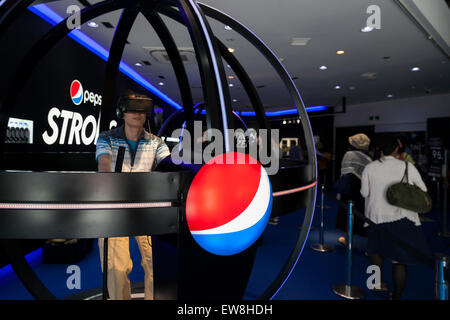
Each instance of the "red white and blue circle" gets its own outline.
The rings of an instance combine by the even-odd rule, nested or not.
[[[81,83],[77,80],[73,80],[70,87],[70,95],[72,100],[75,105],[80,105],[83,99],[83,89]]]
[[[248,155],[240,153],[226,153],[212,159],[201,168],[193,180],[188,192],[186,203],[186,218],[189,229],[194,239],[202,248],[211,253],[223,256],[232,255],[242,252],[253,244],[263,232],[269,219],[272,207],[272,190],[269,178],[264,168],[255,159]],[[231,157],[236,160],[239,156],[242,161],[225,161]]]

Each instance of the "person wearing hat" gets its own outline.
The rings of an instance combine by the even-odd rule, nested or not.
[[[337,188],[338,196],[340,200],[346,203],[351,200],[353,201],[355,209],[361,212],[364,212],[364,200],[360,194],[362,172],[367,164],[373,161],[368,154],[370,142],[369,137],[363,133],[359,133],[349,137],[348,139],[349,147],[342,160],[341,165],[341,176],[336,184]],[[339,207],[336,219],[336,228],[347,232],[347,214],[346,209]],[[358,235],[365,236],[364,222],[356,216],[355,216],[353,233]],[[346,244],[346,239],[343,237],[339,237],[338,242],[342,244]]]

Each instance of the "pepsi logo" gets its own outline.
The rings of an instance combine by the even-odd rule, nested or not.
[[[253,158],[248,155],[237,153],[228,153],[213,158],[200,169],[193,180],[188,192],[186,203],[186,218],[189,229],[194,239],[202,248],[211,253],[224,256],[236,254],[243,251],[252,245],[260,236],[263,232],[269,219],[272,207],[272,191],[269,178],[264,168]],[[234,159],[238,157],[244,157],[245,161],[235,161],[228,163],[222,159],[230,159],[230,154]]]
[[[82,103],[83,99],[83,89],[81,83],[77,80],[73,80],[70,86],[70,95],[72,100],[75,105],[79,105]]]
[[[98,94],[96,94],[85,89],[83,91],[83,88],[79,80],[73,80],[70,86],[70,95],[72,100],[75,105],[80,105],[81,103],[85,103],[89,102],[95,106],[103,104],[102,103],[102,96]]]

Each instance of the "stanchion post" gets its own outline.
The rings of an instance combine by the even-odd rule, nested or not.
[[[349,200],[348,209],[347,234],[347,279],[346,284],[341,284],[333,286],[333,291],[338,295],[345,298],[350,299],[360,299],[364,298],[365,294],[363,290],[356,286],[352,285],[352,252],[353,230],[353,223],[354,219],[353,210],[353,202]]]
[[[320,216],[320,222],[319,239],[319,243],[313,244],[311,246],[312,249],[319,252],[328,252],[332,251],[332,247],[330,245],[324,244],[324,219],[325,199],[325,187],[323,184],[321,187],[321,195]]]
[[[447,230],[447,226],[448,220],[447,222],[448,208],[447,203],[448,199],[447,195],[448,191],[448,187],[443,187],[443,191],[442,212],[442,217],[441,221],[442,225],[442,231],[438,233],[438,236],[443,237],[450,237],[450,233]]]
[[[347,286],[351,287],[352,283],[352,256],[353,230],[354,217],[353,212],[353,203],[354,202],[350,201],[348,207],[348,213],[347,234],[347,244],[348,242],[347,249]]]
[[[321,187],[321,205],[320,210],[321,214],[320,219],[320,230],[319,234],[320,238],[319,241],[322,246],[324,243],[324,204],[325,206],[324,195],[325,187],[323,184]]]
[[[448,300],[448,282],[445,275],[448,270],[448,266],[449,258],[446,254],[437,253],[436,256],[436,265],[435,263],[436,274],[435,291],[437,300]]]
[[[103,277],[102,296],[102,300],[106,300],[109,298],[107,284],[108,264],[108,238],[104,238],[103,249]]]

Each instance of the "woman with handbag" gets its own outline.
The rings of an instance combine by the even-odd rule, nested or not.
[[[341,162],[341,176],[334,186],[335,191],[338,193],[338,198],[342,201],[346,203],[352,199],[355,208],[362,213],[364,209],[364,200],[360,194],[362,172],[365,166],[372,161],[368,153],[370,143],[370,139],[364,133],[360,133],[347,138],[350,146],[348,150],[345,154]],[[341,230],[347,233],[347,213],[346,209],[339,207],[336,218],[336,228]],[[363,220],[355,216],[353,233],[361,236],[365,236],[365,228],[363,228]],[[343,237],[339,237],[338,242],[345,245],[347,240]]]
[[[410,163],[396,159],[399,147],[394,136],[384,136],[377,142],[381,152],[381,158],[367,165],[362,173],[361,194],[365,199],[365,214],[367,218],[374,222],[376,226],[369,226],[367,232],[368,239],[367,252],[373,265],[379,266],[382,274],[384,259],[392,259],[392,275],[394,290],[392,296],[394,300],[401,299],[407,280],[407,265],[420,263],[416,258],[397,244],[379,232],[380,229],[396,236],[424,255],[430,256],[430,252],[422,230],[418,213],[401,207],[392,205],[388,200],[387,193],[390,187],[401,182],[406,174],[408,183],[416,186],[426,193],[427,189],[417,169]],[[387,289],[385,284],[383,289]]]

